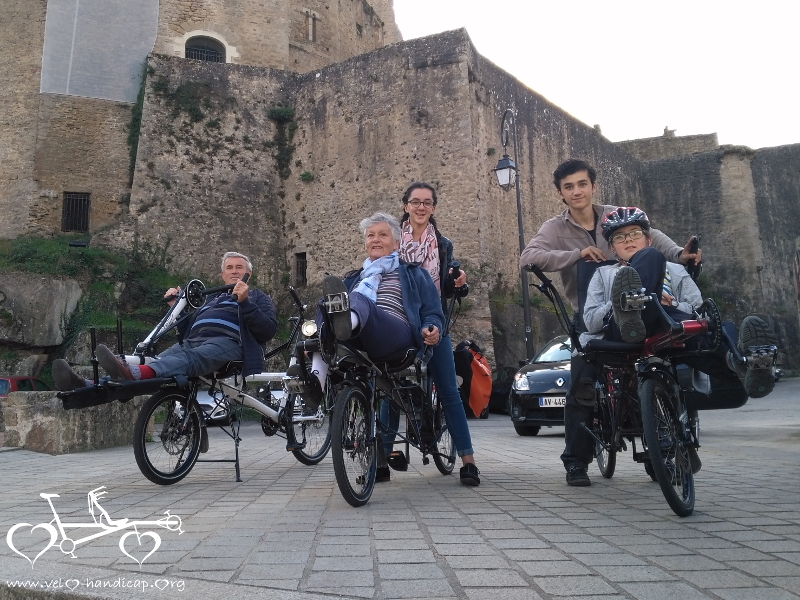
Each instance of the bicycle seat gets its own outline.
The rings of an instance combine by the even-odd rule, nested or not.
[[[217,379],[225,379],[231,377],[240,373],[243,365],[243,361],[230,361],[214,373],[214,377]]]
[[[592,339],[583,347],[584,355],[589,360],[593,360],[608,366],[622,366],[631,363],[631,356],[640,356],[644,347],[644,343],[630,343],[620,342],[598,339]]]
[[[645,343],[629,343],[598,339],[591,339],[584,347],[585,352],[606,352],[630,354],[635,353],[641,353]]]
[[[413,364],[418,352],[417,348],[410,348],[403,353],[402,356],[392,357],[387,360],[381,361],[378,363],[384,372],[391,373],[399,372],[405,370]]]

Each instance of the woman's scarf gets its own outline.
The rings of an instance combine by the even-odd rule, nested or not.
[[[425,270],[429,272],[438,291],[441,292],[440,285],[440,264],[436,232],[433,224],[429,222],[422,234],[418,244],[413,240],[411,226],[408,220],[402,224],[400,253],[404,260],[408,262],[420,263]]]
[[[373,302],[377,302],[377,293],[383,274],[395,271],[399,265],[399,257],[396,250],[390,254],[374,260],[368,258],[364,261],[358,284],[353,291],[358,292]]]

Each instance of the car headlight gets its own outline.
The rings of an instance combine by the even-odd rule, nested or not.
[[[513,387],[515,390],[526,391],[530,389],[529,381],[526,374],[522,373],[517,373],[514,377]]]

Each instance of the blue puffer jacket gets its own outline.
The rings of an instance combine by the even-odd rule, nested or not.
[[[277,330],[277,324],[274,305],[270,297],[259,289],[249,288],[247,298],[238,305],[239,311],[240,339],[243,349],[243,375],[247,376],[260,373],[264,370],[264,355],[266,343],[273,338]],[[197,310],[188,319],[179,325],[179,340],[182,344],[184,333],[189,331],[197,315]]]
[[[417,264],[400,261],[398,272],[400,277],[403,308],[413,331],[417,348],[421,349],[424,346],[420,331],[425,327],[434,326],[441,332],[443,327],[444,317],[442,309],[441,299],[429,274]],[[344,284],[351,292],[357,283],[361,269],[347,272],[344,277]]]

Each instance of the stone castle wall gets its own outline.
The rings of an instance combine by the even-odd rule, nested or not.
[[[794,351],[800,344],[792,270],[795,237],[800,235],[800,229],[792,216],[798,208],[798,180],[796,165],[800,164],[800,145],[755,152],[743,147],[724,146],[714,151],[643,163],[644,197],[642,205],[658,226],[682,244],[691,234],[701,234],[704,257],[704,274],[698,282],[705,296],[711,296],[718,302],[724,319],[738,323],[748,314],[759,314],[771,319],[779,333],[782,350],[781,360],[786,366],[799,364]]]
[[[29,203],[36,194],[36,186],[33,180],[34,160],[38,112],[41,63],[41,52],[44,35],[46,0],[5,0],[3,4],[0,22],[0,42],[10,60],[1,61],[0,70],[3,82],[0,89],[0,146],[0,239],[19,236],[28,220]]]
[[[39,97],[39,117],[36,138],[35,167],[32,175],[39,189],[31,203],[25,233],[36,235],[47,235],[61,228],[63,192],[90,193],[90,230],[95,231],[112,223],[119,217],[129,198],[129,153],[126,141],[128,126],[131,120],[131,105],[126,103],[42,93]]]
[[[654,160],[696,153],[713,151],[719,146],[716,134],[693,135],[676,137],[673,131],[671,135],[618,142],[617,144],[639,160]]]
[[[293,75],[265,68],[208,63],[157,56],[150,62],[153,72],[147,79],[147,88],[129,211],[115,226],[95,236],[97,243],[111,247],[130,248],[135,244],[146,244],[153,248],[171,247],[172,265],[205,277],[218,276],[220,255],[227,250],[237,250],[250,256],[256,266],[260,284],[273,289],[279,288],[284,264],[281,228],[284,221],[278,202],[279,185],[274,166],[272,142],[277,126],[268,117],[269,108],[286,99],[281,87]]]
[[[223,3],[216,0],[200,0],[189,3],[182,0],[161,0],[159,10],[159,30],[154,52],[172,56],[183,56],[186,37],[190,34],[201,35],[206,32],[223,41],[229,48],[228,62],[276,68],[298,72],[306,72],[402,40],[394,20],[391,3],[384,0],[369,2],[365,0],[340,0],[333,2],[326,0],[232,0]],[[309,17],[314,17],[313,40],[309,39]]]

